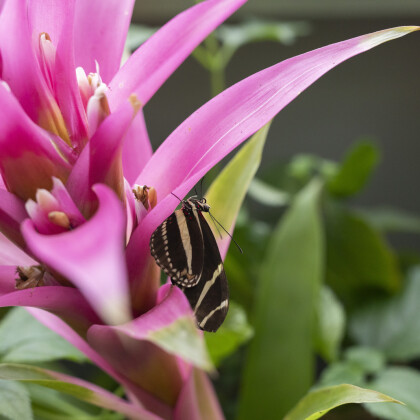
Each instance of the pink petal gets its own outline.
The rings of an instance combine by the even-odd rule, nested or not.
[[[15,285],[16,272],[12,273],[10,268],[2,267],[0,270],[0,290],[10,293],[5,293],[0,296],[0,307],[18,306],[33,307],[43,309],[56,315],[62,319],[80,334],[84,335],[89,327],[94,323],[99,322],[98,318],[89,305],[77,289],[61,286],[46,286],[20,290],[11,291],[11,285]],[[7,275],[11,276],[8,279]]]
[[[134,246],[131,247],[131,258],[126,253],[126,260],[131,289],[132,303],[133,311],[135,315],[141,314],[149,310],[154,307],[156,301],[156,297],[160,284],[161,271],[154,259],[150,254],[148,246],[149,240],[143,236],[143,247],[137,248],[137,253]],[[134,261],[137,257],[137,265]],[[133,258],[134,253],[138,256]]]
[[[16,270],[16,266],[29,266],[38,264],[34,260],[28,255],[20,248],[18,247],[5,236],[0,233],[0,265],[13,265]]]
[[[152,155],[152,149],[148,135],[146,124],[144,118],[143,112],[139,112],[133,120],[131,125],[126,133],[123,148],[123,156],[122,154],[124,176],[128,181],[132,185]]]
[[[9,264],[13,264],[13,262],[0,265],[0,296],[8,293],[15,292],[16,265],[6,265]]]
[[[60,210],[64,212],[69,217],[72,227],[77,227],[85,222],[83,216],[75,204],[62,182],[57,178],[53,178],[53,188],[50,193],[56,198],[60,206]]]
[[[206,374],[202,371],[196,368],[192,369],[189,377],[180,393],[173,415],[173,420],[181,420],[185,419],[194,420],[223,420],[224,416],[211,383]]]
[[[95,349],[119,372],[125,376],[140,389],[134,394],[144,403],[145,407],[165,418],[170,418],[171,408],[175,403],[178,393],[182,385],[182,378],[178,369],[176,359],[155,345],[145,340],[136,340],[126,336],[109,327],[102,328],[97,324],[88,331],[88,342]],[[138,393],[143,390],[142,395]]]
[[[92,72],[96,72],[96,65],[95,61],[99,63],[100,74],[103,81],[108,84],[120,66],[125,41],[133,9],[134,0],[107,0],[105,5],[103,0],[77,0],[76,5],[75,28],[77,28],[74,34],[75,52],[75,56],[76,66],[81,66],[87,73]]]
[[[177,16],[169,22],[158,31],[132,55],[111,81],[109,98],[111,109],[115,109],[120,103],[132,93],[136,93],[143,107],[164,82],[186,58],[206,37],[212,31],[242,5],[247,1],[245,0],[208,0],[190,8]]]
[[[139,260],[134,264],[136,256],[146,254],[150,235],[159,224],[172,213],[177,204],[177,199],[169,194],[172,192],[182,198],[206,172],[243,141],[272,119],[275,115],[298,95],[326,72],[347,59],[389,40],[403,36],[420,28],[416,27],[400,27],[369,34],[327,46],[289,59],[253,75],[224,91],[203,106],[188,118],[171,134],[154,154],[135,183],[155,187],[160,201],[136,229],[133,233],[127,248],[127,262],[131,279],[137,282],[147,282],[142,275],[145,271],[147,260]]]
[[[182,378],[177,359],[166,352],[174,350],[171,346],[176,338],[176,334],[178,322],[185,318],[190,322],[193,333],[199,334],[195,327],[195,323],[189,303],[179,288],[168,285],[161,287],[161,295],[165,296],[160,303],[148,312],[129,323],[119,326],[111,327],[96,325],[92,326],[88,333],[88,341],[95,348],[101,351],[110,362],[114,366],[122,373],[148,391],[168,404],[173,405],[177,398],[182,382]],[[172,328],[174,336],[168,346],[159,336]],[[188,343],[184,349],[191,345],[189,351],[193,358],[196,342],[191,342],[186,333],[185,339]],[[126,354],[123,359],[120,354]],[[119,347],[114,344],[120,342]]]
[[[151,310],[126,324],[113,327],[113,329],[124,332],[127,335],[136,339],[147,339],[149,335],[166,327],[171,324],[179,318],[184,317],[190,317],[193,319],[191,307],[184,295],[179,288],[166,283],[159,290],[157,304]],[[100,328],[100,326],[95,326],[92,331],[96,328]]]
[[[73,49],[73,32],[78,33],[78,27],[74,26],[75,0],[57,0],[52,4],[48,2],[36,0],[30,0],[28,7],[28,11],[33,37],[37,38],[41,33],[46,32],[50,37],[53,44],[56,48],[56,54],[54,78],[55,94],[62,113],[73,144],[82,146],[87,140],[87,121],[76,77]]]
[[[8,84],[25,111],[34,122],[56,134],[62,134],[65,138],[65,131],[64,122],[57,104],[50,91],[43,76],[33,49],[27,13],[27,6],[25,1],[7,0],[4,5],[0,18],[0,44],[2,77]]]
[[[0,189],[6,190],[7,189],[5,184],[4,183],[2,176],[0,174]]]
[[[102,185],[96,185],[94,189],[98,196],[100,205],[98,210],[89,221],[75,229],[66,233],[54,235],[40,235],[34,228],[30,220],[25,221],[22,226],[22,233],[30,249],[38,259],[53,269],[60,273],[77,286],[100,316],[109,323],[121,323],[126,321],[130,318],[129,309],[129,302],[124,254],[125,234],[125,214],[121,203],[110,189]]]
[[[0,170],[5,183],[9,191],[15,194],[24,200],[34,198],[37,187],[49,189],[52,185],[52,176],[65,180],[69,174],[70,165],[67,160],[70,156],[70,151],[60,138],[44,131],[27,116],[17,101],[4,85],[0,85],[0,107],[2,114],[0,121]],[[53,143],[63,151],[64,158],[57,151]],[[69,153],[65,157],[64,152]]]
[[[125,103],[116,111],[108,116],[99,127],[91,139],[88,145],[85,147],[73,168],[67,183],[67,188],[73,198],[84,215],[88,217],[93,213],[97,206],[97,197],[92,191],[92,186],[97,183],[102,183],[106,184],[113,189],[122,200],[125,199],[124,183],[121,158],[123,142],[126,134],[132,122],[136,111],[135,104],[125,100]]]
[[[20,230],[20,224],[27,216],[27,214],[23,202],[13,194],[3,189],[0,189],[0,231],[11,241],[23,249],[27,246],[26,245],[22,237]]]

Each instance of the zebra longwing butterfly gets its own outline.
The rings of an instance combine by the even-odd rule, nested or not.
[[[153,233],[150,240],[150,247],[151,253],[157,263],[171,279],[171,283],[181,288],[188,300],[194,312],[198,327],[206,331],[215,332],[220,326],[224,320],[228,311],[228,300],[229,294],[226,276],[218,247],[212,231],[202,213],[209,212],[210,207],[206,202],[205,198],[201,199],[190,198],[182,202],[182,208],[171,214]]]

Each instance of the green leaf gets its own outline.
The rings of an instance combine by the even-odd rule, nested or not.
[[[308,35],[310,31],[310,26],[304,22],[283,22],[254,20],[234,25],[221,25],[216,33],[217,37],[225,44],[230,47],[235,49],[250,42],[263,41],[275,41],[283,43],[287,45],[292,44],[300,36]]]
[[[330,386],[345,383],[360,386],[365,386],[366,382],[365,378],[369,375],[379,372],[385,367],[385,356],[379,351],[371,348],[361,347],[350,347],[345,353],[343,361],[332,363],[323,371],[319,383],[320,386]]]
[[[364,187],[371,174],[376,167],[379,161],[379,150],[372,142],[363,141],[356,144],[350,149],[336,174],[330,178],[327,185],[330,193],[336,196],[343,197],[354,195]]]
[[[420,276],[420,267],[410,272],[404,285],[404,289],[399,295],[380,301],[372,302],[368,305],[354,313],[350,322],[350,334],[356,342],[362,345],[376,348],[382,350],[388,359],[400,361],[407,361],[416,358],[420,356]]]
[[[204,342],[200,334],[198,333],[195,321],[189,316],[182,316],[175,320],[171,323],[159,329],[149,332],[145,338],[170,353],[180,357],[189,362],[205,370],[210,371],[215,370],[212,364]]]
[[[250,184],[248,193],[253,199],[262,204],[269,206],[283,206],[290,203],[290,194],[286,192],[280,190],[256,178],[254,178]]]
[[[276,228],[269,244],[267,255],[262,263],[255,305],[255,336],[251,342],[244,372],[238,419],[243,420],[261,418],[270,418],[274,412],[280,418],[306,393],[312,383],[314,367],[312,344],[312,336],[314,328],[314,318],[323,271],[323,247],[322,228],[319,210],[319,200],[323,184],[318,180],[314,180],[297,195],[291,207]]]
[[[7,364],[0,364],[0,379],[25,382],[36,384],[53,389],[94,405],[125,414],[126,416],[135,420],[152,420],[156,418],[145,410],[126,401],[121,399],[115,395],[97,386],[76,378],[56,372],[29,365]]]
[[[315,347],[321,356],[328,361],[333,361],[337,359],[340,346],[345,332],[346,318],[344,309],[341,303],[336,297],[330,288],[323,286],[320,291],[316,321],[315,338]]]
[[[346,362],[340,361],[342,362],[336,362],[331,364],[323,371],[318,383],[314,388],[318,389],[318,388],[322,387],[339,385],[344,383],[359,386],[364,386],[364,371],[360,366]]]
[[[355,211],[371,224],[372,227],[383,232],[397,232],[420,233],[420,216],[413,214],[394,208],[386,208],[381,207],[377,208],[357,208]]]
[[[16,382],[0,380],[0,414],[4,417],[13,420],[31,420],[33,417],[28,393],[23,385]]]
[[[420,374],[417,370],[407,367],[391,367],[384,371],[374,380],[368,385],[377,391],[388,393],[401,400],[406,405],[369,405],[365,407],[374,415],[382,419],[395,420],[418,420],[420,417],[420,401],[419,397],[420,383]]]
[[[284,420],[314,420],[323,416],[329,411],[336,407],[346,404],[353,403],[369,403],[390,402],[402,404],[401,402],[384,394],[371,390],[347,384],[333,386],[324,388],[309,392],[287,415]]]
[[[213,182],[207,192],[206,195],[207,202],[212,206],[211,212],[214,217],[229,231],[234,224],[243,201],[249,186],[261,162],[262,153],[269,128],[271,123],[268,123],[255,134],[252,137],[237,153]]]
[[[380,291],[388,293],[394,293],[400,288],[401,276],[396,257],[382,236],[360,217],[337,204],[330,202],[326,208],[327,256],[327,281],[342,301],[360,305],[361,298],[366,298],[369,291],[376,292]]]
[[[84,410],[78,407],[80,401],[68,395],[59,392],[53,389],[42,387],[38,385],[25,382],[25,387],[29,393],[35,418],[41,418],[44,420],[44,417],[50,418],[54,415],[57,419],[64,418],[82,418],[88,420],[90,414],[97,414],[99,408],[86,404],[90,411]],[[42,413],[42,416],[41,416],[37,413]]]
[[[84,362],[88,360],[81,352],[61,337],[40,323],[30,314],[23,308],[17,307],[10,310],[4,319],[0,322],[0,359],[4,362],[43,362],[62,359],[80,362]]]
[[[328,179],[335,175],[338,171],[339,167],[337,163],[332,161],[321,158],[319,156],[308,154],[299,154],[294,156],[286,167],[286,173],[288,177],[306,183],[315,175],[320,175],[322,179]]]
[[[376,373],[380,371],[384,368],[385,364],[385,358],[383,353],[373,348],[356,346],[350,348],[346,350],[345,356],[345,360],[350,364],[360,367],[365,374],[372,374]]]
[[[216,334],[204,332],[205,338],[211,359],[217,367],[223,359],[236,351],[239,346],[249,340],[253,334],[253,329],[248,323],[246,314],[242,307],[231,301],[229,303],[229,312],[224,322]]]

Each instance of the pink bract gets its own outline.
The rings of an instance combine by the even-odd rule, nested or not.
[[[232,150],[271,120],[281,109],[326,72],[345,60],[384,42],[415,31],[419,27],[401,27],[366,35],[321,48],[290,59],[255,74],[231,87],[201,107],[172,132],[156,152],[152,153],[142,109],[163,83],[206,36],[247,0],[207,0],[181,13],[160,29],[119,68],[134,0],[56,0],[7,0],[0,3],[0,170],[2,181],[0,191],[0,306],[25,306],[37,318],[81,350],[96,364],[124,386],[130,403],[115,398],[115,409],[129,414],[138,410],[139,418],[218,419],[224,417],[204,369],[210,370],[201,333],[195,329],[193,313],[183,293],[177,288],[160,284],[160,273],[149,252],[148,245],[151,233],[176,208],[178,201],[171,193],[183,197],[204,174]],[[17,266],[23,272],[34,265],[55,280],[55,284],[16,290]],[[154,187],[157,192],[157,206],[139,211],[131,190],[135,183]],[[174,346],[158,338],[169,331],[181,335],[186,332],[201,354],[197,358],[177,340]],[[107,392],[73,378],[73,383],[89,387],[107,398]]]

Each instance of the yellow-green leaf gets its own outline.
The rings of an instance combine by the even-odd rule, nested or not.
[[[320,418],[332,409],[341,405],[352,403],[369,403],[390,402],[404,404],[391,397],[376,391],[370,390],[347,384],[327,387],[310,392],[287,414],[284,420],[314,420]]]

